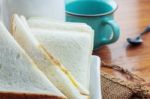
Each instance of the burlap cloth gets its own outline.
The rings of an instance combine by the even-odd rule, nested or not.
[[[150,99],[150,98],[148,98],[148,92],[147,88],[146,88],[140,84],[138,83],[133,83],[126,81],[121,80],[110,75],[103,72],[101,72],[102,89],[102,91],[103,99],[146,99]]]

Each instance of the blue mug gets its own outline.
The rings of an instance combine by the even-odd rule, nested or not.
[[[117,4],[112,0],[72,0],[71,2],[67,2],[66,5],[66,21],[71,22],[81,22],[86,23],[92,27],[95,31],[94,38],[94,49],[96,49],[104,45],[110,44],[116,42],[118,39],[120,34],[120,30],[118,25],[114,19],[113,15],[117,8]]]

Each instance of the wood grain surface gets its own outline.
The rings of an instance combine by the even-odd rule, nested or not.
[[[118,23],[120,26],[121,30],[121,34],[120,38],[116,43],[106,46],[104,46],[93,52],[95,53],[92,54],[100,56],[101,58],[104,62],[119,65],[123,67],[123,68],[127,68],[130,71],[142,78],[145,79],[146,86],[149,86],[150,89],[150,33],[145,35],[143,38],[144,39],[144,43],[142,45],[135,47],[131,46],[127,43],[126,38],[130,37],[134,37],[138,35],[149,23],[150,25],[150,0],[114,0],[118,3],[119,7],[117,11],[115,13],[115,18]],[[105,68],[103,66],[102,70],[117,77],[122,79],[127,80],[123,75],[116,71],[112,71],[111,69]]]

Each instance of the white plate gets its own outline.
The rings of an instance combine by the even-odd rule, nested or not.
[[[90,93],[91,99],[102,99],[101,88],[100,72],[100,58],[97,56],[92,56],[92,60],[90,72]]]

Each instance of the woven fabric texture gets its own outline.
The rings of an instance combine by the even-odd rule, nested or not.
[[[146,89],[146,87],[145,89],[142,85],[135,83],[133,83],[121,80],[110,75],[103,72],[101,74],[102,87],[102,91],[103,99],[148,99],[147,97],[147,93],[148,93]]]

